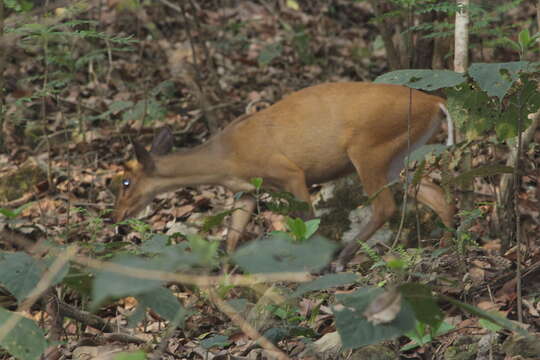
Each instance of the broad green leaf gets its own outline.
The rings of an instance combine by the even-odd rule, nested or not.
[[[429,287],[421,284],[408,283],[400,286],[399,290],[402,294],[405,300],[409,302],[416,316],[416,319],[435,328],[439,326],[444,317],[444,315],[437,304],[435,299]]]
[[[263,335],[264,337],[274,344],[276,344],[286,338],[290,333],[290,329],[282,327],[274,327],[265,331]]]
[[[146,306],[145,306],[140,303],[138,303],[134,311],[130,314],[127,320],[128,320],[127,327],[130,328],[134,328],[145,319],[146,311]]]
[[[469,74],[480,87],[483,90],[490,96],[496,97],[501,101],[506,95],[508,91],[519,77],[519,73],[526,70],[529,65],[529,62],[523,61],[516,61],[518,62],[498,63],[475,63],[471,65],[468,71]]]
[[[21,252],[14,253],[0,253],[0,276],[0,283],[4,285],[17,299],[19,303],[34,289],[44,272],[38,261],[25,253]]]
[[[138,350],[140,351],[128,352],[124,352],[114,355],[114,360],[145,360],[147,359],[147,355],[144,351]]]
[[[162,282],[158,280],[141,278],[129,276],[129,268],[139,271],[152,270],[171,271],[171,264],[161,261],[161,257],[145,258],[122,254],[113,258],[110,262],[114,264],[121,265],[128,268],[126,273],[119,273],[102,270],[95,271],[95,278],[93,284],[92,292],[93,302],[92,307],[94,308],[107,298],[117,298],[127,296],[133,296],[154,290],[160,287]]]
[[[379,83],[397,84],[407,86],[416,89],[431,91],[446,87],[452,87],[460,84],[465,81],[465,75],[449,70],[412,70],[399,70],[390,72],[377,77],[374,82]]]
[[[231,343],[228,337],[226,336],[220,335],[216,335],[203,340],[202,340],[200,344],[203,348],[208,349],[209,349],[215,346],[220,347],[226,347],[230,345]]]
[[[333,287],[340,286],[354,282],[358,280],[358,275],[351,273],[340,273],[336,274],[330,274],[324,275],[310,282],[302,284],[290,295],[291,298],[298,297],[308,292],[328,289]]]
[[[356,348],[400,336],[414,328],[415,324],[414,314],[407,301],[403,301],[401,305],[401,309],[394,320],[388,323],[375,325],[367,320],[363,315],[366,308],[375,297],[384,291],[379,288],[364,288],[350,294],[338,294],[336,298],[338,302],[343,304],[343,308],[339,307],[335,308],[336,326],[345,348]]]
[[[191,249],[193,255],[197,256],[198,260],[198,263],[204,266],[212,265],[216,263],[218,251],[219,243],[218,241],[209,241],[199,235],[187,235],[188,242]]]
[[[177,298],[168,288],[161,287],[149,292],[143,293],[136,296],[137,299],[141,305],[152,309],[163,318],[167,320],[172,321],[180,315],[179,323],[183,323],[185,317],[187,312],[181,305]]]
[[[298,218],[292,218],[288,217],[286,221],[286,224],[288,229],[293,235],[297,240],[301,240],[305,238],[306,236],[306,232],[307,230],[306,225],[302,219]]]
[[[18,321],[15,326],[0,342],[0,348],[4,349],[11,355],[20,360],[37,360],[49,345],[44,335],[43,331],[35,322],[20,315],[0,308],[0,324],[5,324],[11,317],[15,317]]]
[[[154,234],[151,238],[141,244],[140,249],[145,253],[157,254],[165,252],[170,249],[169,242],[169,237],[165,235],[161,234]]]
[[[293,243],[290,238],[283,234],[276,233],[264,238],[256,240],[241,247],[233,256],[233,261],[246,271],[252,273],[261,273],[318,271],[327,265],[332,259],[336,245],[320,236],[316,235],[305,241],[298,243]]]
[[[45,273],[49,265],[53,263],[56,258],[50,257],[43,260],[37,260],[22,252],[16,252],[14,253],[0,253],[0,283],[4,285],[17,299],[19,303],[27,297],[28,295],[36,286]],[[54,277],[51,285],[55,285],[61,281],[66,275],[70,266],[66,264]]]

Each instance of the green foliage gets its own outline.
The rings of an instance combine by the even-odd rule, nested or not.
[[[409,303],[415,314],[417,320],[434,328],[438,327],[444,318],[444,315],[438,306],[430,288],[425,285],[413,283],[407,283],[400,286],[399,290],[403,296]]]
[[[408,302],[402,301],[400,309],[393,320],[387,323],[375,324],[369,321],[363,315],[369,304],[382,294],[383,290],[379,288],[362,288],[350,294],[340,294],[336,295],[336,300],[343,306],[335,306],[334,311],[336,319],[336,326],[344,347],[347,348],[355,348],[375,343],[402,335],[407,332],[413,329],[415,324],[415,318],[413,310]]]
[[[30,206],[34,204],[34,202],[30,202],[25,204],[24,204],[13,210],[6,208],[1,208],[0,206],[0,214],[12,220],[20,216],[23,211]]]
[[[295,218],[287,217],[286,222],[287,229],[296,241],[303,241],[308,239],[316,232],[318,228],[320,223],[320,219],[315,219],[309,220],[305,222],[300,218]]]
[[[410,331],[405,334],[413,343],[406,344],[405,346],[401,347],[401,351],[408,351],[418,347],[423,346],[431,342],[436,338],[445,334],[455,329],[455,327],[448,323],[443,320],[437,327],[431,327],[424,323],[418,321],[415,326],[414,330]]]
[[[33,9],[33,2],[29,0],[2,0],[7,8],[13,9],[14,11],[19,12],[25,12],[29,11]]]
[[[226,210],[219,213],[215,215],[209,216],[204,219],[204,221],[203,225],[201,229],[202,231],[207,232],[216,227],[222,224],[226,217],[230,215],[235,211],[244,211],[241,209],[236,209]]]
[[[23,252],[16,252],[12,253],[0,252],[0,278],[0,282],[12,295],[16,297],[20,304],[37,285],[43,275],[54,260],[54,256],[43,260],[39,259],[35,259]],[[68,271],[67,265],[53,278],[52,285],[59,284],[66,275]]]
[[[201,236],[199,235],[187,235],[188,243],[191,250],[191,254],[196,257],[198,264],[205,267],[217,265],[217,255],[219,246],[219,242],[215,241],[209,241]]]
[[[463,255],[467,246],[477,246],[475,235],[468,230],[475,224],[477,220],[485,216],[481,209],[477,208],[469,211],[465,210],[459,211],[458,215],[460,218],[460,224],[456,231],[456,247],[459,254]]]
[[[172,322],[178,321],[180,326],[183,326],[185,319],[189,313],[186,309],[182,307],[175,295],[167,288],[163,287],[160,287],[151,292],[145,292],[136,296],[138,303],[135,313],[143,313],[146,308],[152,309],[159,315],[165,319]],[[141,320],[130,318],[130,322],[134,325]]]
[[[213,347],[219,347],[221,348],[229,346],[231,342],[228,337],[221,335],[215,335],[202,340],[200,343],[201,346],[206,349],[209,349]]]
[[[259,177],[255,177],[257,178],[252,178],[250,181],[253,186],[255,186],[256,190],[260,191],[263,184],[263,179]]]
[[[336,274],[329,274],[321,276],[310,282],[302,284],[289,296],[292,298],[298,297],[308,292],[324,290],[334,287],[341,286],[352,283],[358,280],[358,275],[351,273],[340,273]]]
[[[241,247],[232,257],[234,262],[240,266],[244,271],[251,273],[266,273],[289,272],[319,271],[323,268],[331,261],[336,245],[316,234],[309,239],[299,243],[293,241],[291,237],[284,233],[273,233],[265,238],[254,241]]]
[[[7,335],[0,340],[0,347],[4,349],[13,356],[20,360],[37,360],[49,345],[46,339],[43,331],[35,322],[16,313],[10,312],[0,307],[0,324],[4,324],[13,319],[17,321],[13,329],[6,334]]]
[[[147,359],[147,357],[146,352],[138,350],[140,351],[126,352],[122,352],[115,355],[114,354],[113,360],[143,360]]]
[[[404,85],[412,88],[430,91],[437,90],[441,88],[452,87],[460,84],[465,81],[464,75],[448,70],[399,70],[390,72],[377,77],[374,82],[379,83],[384,83]]]
[[[517,135],[517,129],[518,119],[522,119],[524,123],[523,129],[530,123],[526,115],[537,111],[540,107],[540,94],[536,91],[538,83],[534,75],[538,73],[538,64],[522,61],[516,62],[491,64],[477,63],[471,65],[468,72],[468,80],[463,74],[459,74],[446,70],[442,71],[434,70],[402,70],[389,73],[377,78],[375,82],[382,82],[400,84],[423,90],[430,90],[442,88],[447,88],[448,99],[448,106],[456,123],[467,133],[470,138],[489,130],[495,130],[500,140],[504,140]],[[534,42],[524,35],[525,41]]]
[[[525,61],[520,61],[516,62],[487,64],[489,63],[475,63],[470,66],[468,70],[468,73],[474,81],[478,84],[480,88],[486,92],[489,97],[497,97],[500,103],[503,100],[512,86],[519,78],[520,72],[526,71],[529,65],[529,63]]]

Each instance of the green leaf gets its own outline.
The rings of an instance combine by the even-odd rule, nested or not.
[[[145,258],[122,254],[113,258],[110,262],[114,264],[121,265],[128,268],[126,274],[122,273],[110,272],[106,270],[99,270],[95,271],[95,278],[93,283],[92,292],[93,302],[91,307],[94,308],[107,298],[118,298],[130,295],[133,296],[154,290],[160,287],[162,282],[158,280],[138,278],[129,276],[129,267],[138,270],[151,270],[172,271],[171,266],[167,262],[163,262],[161,257]]]
[[[497,97],[501,102],[514,82],[519,78],[519,73],[526,70],[530,63],[525,61],[516,61],[518,62],[498,63],[475,63],[471,65],[468,71],[469,74],[480,87],[483,90],[490,96]]]
[[[290,238],[283,234],[276,233],[262,239],[257,240],[247,244],[240,248],[233,256],[233,261],[246,271],[252,273],[300,272],[308,271],[309,272],[318,271],[327,265],[332,259],[336,245],[320,236],[316,235],[305,241],[297,243],[293,243]]]
[[[262,187],[263,181],[263,179],[259,177],[255,177],[250,180],[250,183],[258,190]]]
[[[409,302],[416,316],[416,319],[421,322],[429,325],[436,329],[444,319],[444,315],[437,304],[436,299],[433,295],[429,287],[421,284],[408,283],[400,286],[399,290],[402,294],[405,300]]]
[[[484,328],[490,331],[495,332],[501,331],[503,327],[486,319],[480,319],[479,322],[480,325]],[[494,313],[494,315],[499,315],[496,313]]]
[[[179,322],[182,324],[188,312],[183,308],[177,298],[168,288],[161,287],[149,292],[143,293],[136,296],[141,306],[147,307],[152,309],[159,315],[165,319],[171,321],[176,320],[180,316]]]
[[[290,335],[290,329],[282,327],[274,327],[265,331],[263,335],[264,337],[274,344],[277,345],[278,342],[284,340],[286,337]]]
[[[0,253],[0,270],[0,283],[4,285],[17,299],[19,303],[26,298],[30,292],[34,289],[46,271],[48,267],[56,258],[50,257],[43,260],[37,260],[22,252],[16,252],[14,253]],[[55,285],[61,281],[66,275],[70,266],[66,264],[54,277],[51,285]]]
[[[432,91],[445,87],[452,87],[460,84],[465,81],[465,75],[449,70],[397,70],[382,75],[376,78],[374,82],[379,83],[383,83],[404,85],[416,89]]]
[[[209,349],[216,346],[220,348],[230,346],[231,342],[227,336],[220,335],[216,335],[203,340],[202,340],[200,344],[203,348],[208,349]]]
[[[523,29],[519,34],[518,36],[519,42],[520,45],[523,50],[527,49],[529,46],[531,41],[531,37],[528,29]]]
[[[161,234],[154,234],[151,238],[143,242],[140,247],[141,251],[145,253],[156,254],[162,253],[167,251],[170,249],[169,242],[169,237],[165,235]]]
[[[11,317],[15,317],[18,321],[15,326],[0,342],[0,347],[4,349],[13,356],[20,360],[35,360],[40,358],[40,357],[49,345],[41,328],[37,326],[35,322],[20,315],[6,310],[0,307],[0,324],[5,324]]]
[[[216,227],[222,224],[226,216],[230,215],[235,211],[243,211],[243,209],[232,209],[230,210],[226,210],[219,213],[215,215],[209,216],[204,219],[204,222],[202,227],[202,231],[207,232]]]
[[[140,351],[128,352],[122,352],[118,354],[114,355],[114,360],[143,360],[147,359],[147,355],[144,351],[138,350]]]
[[[296,239],[297,240],[301,240],[305,239],[306,235],[307,228],[306,225],[302,219],[298,218],[292,218],[288,217],[286,220],[286,224],[288,229]]]
[[[420,346],[422,346],[432,341],[436,337],[443,335],[455,329],[454,326],[444,321],[442,321],[438,327],[430,332],[426,332],[426,327],[422,322],[417,322],[415,330],[406,333],[405,335],[411,339],[415,343],[411,343],[401,347],[401,351],[408,351]]]
[[[0,283],[6,287],[12,295],[16,297],[19,303],[34,289],[44,272],[38,261],[25,253],[21,252],[17,252],[15,253],[0,253],[0,270]]]
[[[342,340],[344,348],[356,348],[400,336],[414,328],[415,324],[414,314],[407,301],[402,302],[401,309],[394,320],[388,323],[375,325],[367,320],[363,315],[366,308],[375,297],[384,291],[379,288],[364,288],[350,294],[340,294],[336,295],[337,301],[343,304],[344,308],[334,310],[336,321],[336,326]]]
[[[513,49],[519,53],[523,52],[522,51],[522,49],[518,43],[507,37],[505,37],[500,39],[503,44],[506,44],[513,48]]]
[[[305,234],[305,238],[308,239],[318,230],[320,223],[321,220],[319,219],[313,219],[305,222],[306,230]]]
[[[189,234],[191,235],[187,235],[188,242],[193,254],[198,257],[198,263],[204,266],[212,265],[216,263],[218,251],[219,243],[218,241],[209,241],[199,235]]]
[[[358,275],[353,273],[341,273],[337,274],[328,274],[320,277],[310,282],[302,284],[289,296],[292,298],[298,297],[308,292],[328,289],[334,287],[340,286],[354,282],[358,280]]]
[[[18,218],[17,217],[21,214],[23,210],[30,206],[34,204],[36,202],[31,202],[24,204],[17,208],[18,209],[13,210],[5,208],[0,208],[0,213],[10,219]]]

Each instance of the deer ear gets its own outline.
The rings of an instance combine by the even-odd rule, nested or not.
[[[150,172],[154,171],[155,167],[154,158],[153,160],[152,156],[140,143],[133,141],[133,146],[135,154],[137,161],[141,164],[144,171],[146,172]]]
[[[169,127],[165,126],[155,135],[150,152],[155,155],[161,156],[166,154],[170,152],[173,146],[174,141],[174,137]]]

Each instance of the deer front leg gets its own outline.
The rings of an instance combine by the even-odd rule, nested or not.
[[[256,200],[251,194],[243,194],[240,198],[235,201],[233,208],[234,210],[231,217],[231,221],[227,237],[227,253],[232,253],[236,248],[237,244],[247,225],[256,206]]]

